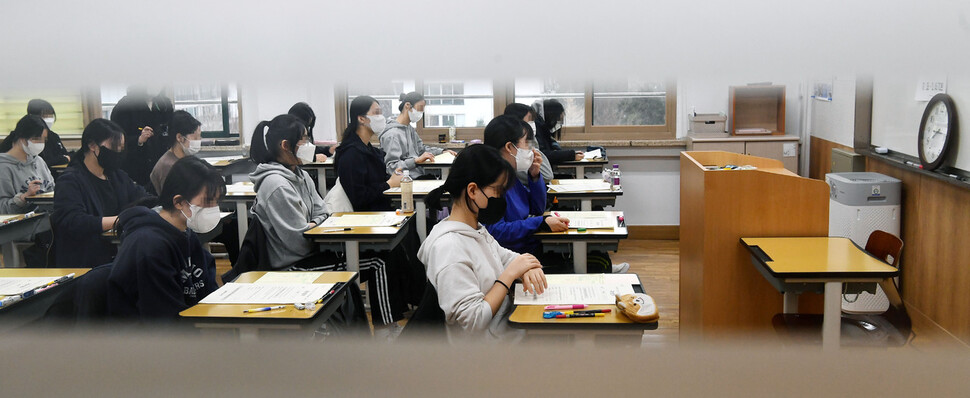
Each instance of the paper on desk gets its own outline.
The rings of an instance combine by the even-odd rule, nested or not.
[[[240,182],[225,186],[227,187],[227,194],[236,194],[255,193],[254,185],[250,183]]]
[[[335,284],[279,284],[227,283],[199,302],[203,304],[287,304],[312,302],[321,299]]]
[[[597,229],[615,228],[618,225],[613,213],[595,212],[597,211],[587,212],[577,211],[579,212],[558,212],[559,215],[569,219],[569,228],[574,229],[578,228]]]
[[[6,221],[17,217],[19,217],[22,215],[16,214],[12,215],[0,215],[0,222]]]
[[[398,225],[405,220],[406,216],[388,213],[386,214],[346,214],[339,216],[332,216],[326,219],[321,225],[323,227],[377,227]]]
[[[311,284],[321,276],[323,275],[323,272],[311,272],[292,271],[288,272],[268,272],[254,282],[252,283],[261,284]]]
[[[549,285],[541,295],[528,294],[524,292],[522,284],[516,284],[514,301],[514,305],[561,305],[572,304],[605,305],[616,303],[616,294],[622,295],[634,293],[632,285],[584,284]]]
[[[587,285],[604,284],[605,282],[604,274],[550,274],[545,276],[549,285]]]
[[[238,155],[233,156],[211,157],[202,158],[211,165],[215,165],[217,163],[224,161],[229,162],[242,159],[246,156]]]
[[[0,277],[0,295],[5,296],[18,295],[42,286],[51,282],[59,278],[57,275],[52,277]]]
[[[555,192],[575,192],[598,191],[609,191],[611,188],[609,183],[604,181],[593,179],[582,179],[580,180],[559,180],[557,184],[550,184],[549,188]]]
[[[591,160],[595,159],[602,158],[602,151],[599,149],[594,149],[596,150],[585,152],[584,155],[584,160]]]
[[[432,190],[444,184],[444,180],[417,180],[413,181],[412,192],[417,193],[428,193]],[[389,193],[397,193],[401,192],[401,187],[395,187],[389,189],[384,192]]]
[[[448,152],[444,152],[434,157],[434,163],[441,163],[450,164],[454,162],[455,156]]]

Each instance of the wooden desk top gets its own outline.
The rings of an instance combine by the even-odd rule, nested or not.
[[[562,232],[539,232],[534,235],[544,240],[551,238],[560,238],[572,240],[582,240],[585,238],[591,239],[604,238],[625,238],[629,235],[627,228],[624,223],[623,226],[617,226],[613,228],[606,228],[588,229],[583,232],[579,232],[578,229],[572,229]],[[623,211],[604,211],[582,212],[564,212],[557,212],[564,217],[568,218],[570,214],[577,213],[598,213],[606,214],[613,218],[624,215]],[[551,215],[552,213],[548,212],[544,215]]]
[[[0,268],[0,277],[59,277],[67,275],[71,273],[75,273],[75,279],[88,272],[91,268]]]
[[[833,237],[770,237],[768,238],[742,238],[741,241],[773,276],[781,278],[850,278],[854,277],[871,278],[886,278],[898,275],[899,270],[873,257],[857,246],[849,238]]]
[[[53,199],[54,197],[54,193],[53,191],[51,192],[47,192],[34,195],[30,196],[28,196],[25,198],[27,201],[36,200]]]
[[[410,212],[405,219],[399,226],[379,227],[354,227],[349,231],[342,231],[324,232],[324,230],[331,230],[343,228],[344,227],[320,226],[315,227],[303,233],[305,237],[319,241],[322,240],[354,240],[360,238],[380,238],[387,239],[393,237],[403,230],[402,227],[413,218],[413,212]],[[395,214],[395,212],[356,212],[352,213],[334,213],[331,217],[347,214]]]
[[[412,192],[415,197],[420,197],[427,196],[431,190],[435,189],[443,185],[445,181],[441,180],[415,180],[412,188]],[[391,188],[384,191],[384,195],[389,196],[400,196],[401,194],[400,188]],[[444,196],[448,196],[448,192],[445,192]]]
[[[68,164],[64,163],[66,164],[56,165],[50,166],[51,169],[58,170],[64,170],[67,168]]]
[[[543,318],[544,305],[517,305],[507,321],[515,327],[526,328],[564,329],[577,328],[612,329],[657,329],[658,322],[646,323],[636,323],[621,313],[615,305],[591,305],[584,309],[613,309],[603,317],[552,319]],[[635,285],[635,291],[643,292],[642,285]]]
[[[246,309],[256,308],[272,305],[270,304],[198,304],[183,311],[178,315],[189,318],[221,318],[250,319],[303,320],[312,318],[324,308],[329,302],[317,304],[315,310],[298,310],[291,304],[282,309],[262,312],[244,313]],[[325,272],[313,283],[336,283],[340,282],[347,283],[357,278],[357,272]],[[253,283],[266,273],[262,271],[247,272],[236,278],[235,283]],[[346,285],[341,290],[336,293],[339,294]]]

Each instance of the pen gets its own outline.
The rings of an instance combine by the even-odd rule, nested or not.
[[[605,313],[583,313],[581,314],[564,314],[555,316],[556,319],[570,318],[574,318],[597,317],[605,317]]]
[[[63,276],[45,284],[37,288],[38,289],[43,289],[53,285],[65,282],[71,279],[75,276],[75,273],[70,273],[70,274]]]
[[[352,229],[352,227],[344,227],[346,228],[325,229],[321,231],[325,233],[328,232],[332,232],[351,231]]]
[[[578,309],[582,309],[586,308],[586,304],[575,304],[573,305],[549,305],[544,307],[545,310],[563,310]]]
[[[262,312],[285,308],[285,305],[277,305],[279,306],[264,307],[260,308],[249,309],[242,311],[245,313]]]
[[[13,295],[15,296],[9,296],[3,299],[0,299],[0,307],[8,306],[21,300],[21,296],[17,295]]]
[[[557,212],[552,213],[557,217],[561,217],[561,215]]]
[[[606,313],[610,313],[612,309],[594,309],[592,310],[588,310],[570,311],[566,311],[565,314],[585,314]]]
[[[906,160],[907,161],[904,161],[907,165],[923,169],[923,166],[914,162]]]

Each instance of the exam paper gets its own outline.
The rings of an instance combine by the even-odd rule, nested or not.
[[[609,183],[604,181],[593,179],[581,179],[579,180],[558,180],[556,184],[550,184],[549,188],[555,192],[576,192],[599,191],[610,191],[611,188]]]
[[[5,296],[18,295],[23,293],[45,285],[59,278],[57,275],[52,277],[4,277],[0,278],[0,295]]]
[[[412,191],[413,193],[426,194],[432,190],[444,184],[444,180],[413,180]],[[389,189],[384,192],[388,193],[401,193],[401,187],[395,187]]]
[[[339,216],[332,216],[326,219],[321,225],[323,227],[371,227],[392,226],[397,225],[406,219],[406,216],[389,213],[385,214],[346,214]]]
[[[252,283],[261,284],[311,284],[321,276],[323,275],[323,272],[311,272],[291,271],[287,272],[282,271],[278,272],[268,272],[254,282]]]
[[[0,222],[6,221],[20,216],[21,215],[15,214],[13,215],[0,215]]]
[[[617,223],[616,219],[612,213],[596,212],[583,212],[558,212],[559,215],[569,219],[569,229],[583,228],[590,229],[611,229],[616,227]]]
[[[602,158],[602,151],[599,149],[595,149],[597,150],[589,151],[584,153],[584,160],[591,160],[595,159]]]
[[[515,285],[514,305],[559,305],[574,304],[603,305],[614,304],[616,300],[616,295],[633,294],[634,292],[632,285],[584,284],[573,284],[553,285],[550,281],[550,284],[541,295],[526,294],[521,283]]]
[[[227,194],[244,194],[248,193],[253,194],[255,193],[255,189],[253,184],[240,182],[225,186],[227,189]]]
[[[455,156],[450,153],[446,152],[444,152],[434,157],[434,163],[439,163],[450,164],[454,162]]]
[[[245,157],[241,155],[234,156],[212,157],[202,158],[211,165],[214,165],[222,161],[230,161],[239,160]]]
[[[335,284],[269,284],[247,283],[227,283],[199,302],[203,304],[286,304],[315,302],[324,296]]]

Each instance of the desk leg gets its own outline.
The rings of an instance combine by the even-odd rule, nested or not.
[[[581,209],[579,210],[586,212],[592,211],[592,200],[590,199],[582,199],[581,202]]]
[[[783,313],[788,314],[794,314],[798,312],[799,293],[790,292],[785,292],[784,295]]]
[[[326,179],[326,169],[318,169],[317,178],[318,191],[322,197],[320,198],[325,198],[327,194]]]
[[[236,204],[237,222],[239,243],[240,249],[243,242],[248,231],[248,204],[243,201],[237,201]]]
[[[13,241],[2,244],[3,266],[6,268],[19,268],[20,266],[19,251]]]
[[[574,272],[577,274],[587,274],[587,242],[583,241],[572,242],[574,265]]]
[[[360,253],[359,252],[359,242],[355,241],[345,241],[346,248],[347,264],[347,270],[353,272],[359,272]]]
[[[842,286],[842,282],[826,282],[824,289],[824,306],[822,332],[823,346],[823,351],[829,351],[838,350],[840,346],[841,308]]]
[[[419,237],[420,241],[423,242],[427,235],[427,208],[426,203],[422,200],[415,200],[415,214],[417,225],[417,230]]]
[[[449,173],[450,167],[443,167],[439,170],[441,170],[442,180],[447,180]]]
[[[583,179],[585,178],[584,173],[585,167],[583,166],[576,166],[576,172],[575,170],[576,175],[575,179]]]

